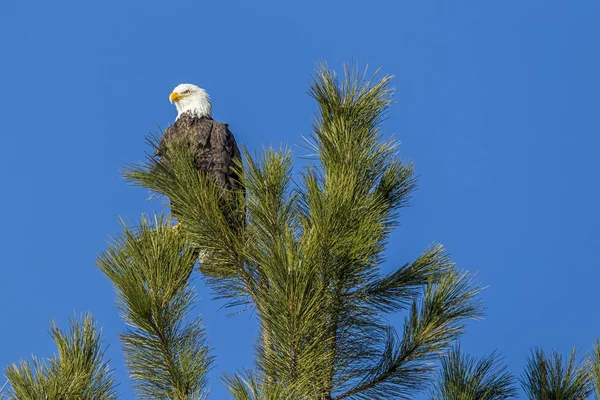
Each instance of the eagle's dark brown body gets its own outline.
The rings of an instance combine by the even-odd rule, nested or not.
[[[218,122],[209,117],[199,117],[184,113],[164,133],[157,150],[157,155],[163,157],[167,156],[168,146],[172,141],[185,140],[189,145],[194,146],[194,164],[198,170],[207,174],[219,187],[229,190],[242,189],[239,177],[234,167],[234,160],[240,158],[240,152],[234,137],[226,123]]]

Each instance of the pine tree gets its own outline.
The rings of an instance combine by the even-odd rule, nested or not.
[[[257,311],[260,332],[255,370],[227,377],[226,381],[234,399],[373,399],[406,398],[426,389],[434,373],[434,362],[463,332],[466,319],[479,317],[482,310],[477,298],[479,290],[473,286],[468,275],[456,269],[441,245],[434,244],[412,263],[405,264],[389,275],[381,275],[379,271],[389,234],[397,224],[399,210],[406,205],[415,186],[414,166],[397,158],[398,143],[383,139],[381,124],[391,100],[390,77],[370,80],[347,68],[341,80],[325,67],[320,67],[309,91],[319,107],[310,144],[314,156],[312,164],[301,172],[298,185],[293,178],[292,157],[290,151],[269,149],[255,157],[245,152],[244,165],[238,164],[246,192],[245,201],[235,194],[219,191],[209,178],[196,172],[185,147],[178,149],[166,165],[151,158],[126,170],[127,179],[166,197],[178,205],[179,233],[202,254],[201,266],[217,297],[228,299],[230,306],[252,307]],[[385,320],[386,313],[408,312],[401,336]],[[156,146],[155,136],[149,142]]]

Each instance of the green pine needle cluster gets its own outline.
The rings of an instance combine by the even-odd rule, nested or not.
[[[437,381],[431,393],[431,400],[500,400],[517,398],[516,380],[495,353],[478,360],[470,356],[462,354],[459,346],[455,346],[450,352],[441,358],[441,367]]]
[[[101,340],[101,331],[91,316],[87,314],[81,318],[71,319],[68,332],[61,331],[53,321],[50,327],[50,333],[56,344],[58,352],[56,356],[48,360],[41,360],[34,357],[31,363],[25,361],[8,366],[5,371],[10,387],[7,394],[8,398],[18,400],[112,400],[117,399],[114,380],[107,362],[103,361],[104,351]]]
[[[561,355],[555,351],[549,354],[540,349],[535,349],[528,360],[521,382],[525,392],[530,399],[537,400],[582,400],[587,399],[594,389],[593,370],[598,369],[598,363],[592,369],[593,361],[585,359],[581,362],[577,362],[575,348],[571,353],[566,363]]]
[[[183,400],[204,398],[207,392],[207,374],[212,362],[204,330],[198,317],[187,320],[195,299],[194,293],[190,285],[190,278],[195,262],[195,252],[182,235],[172,229],[169,219],[155,217],[151,222],[145,217],[136,229],[124,228],[124,233],[114,241],[111,247],[98,257],[98,265],[113,283],[117,292],[119,308],[129,328],[121,335],[126,360],[135,386],[141,398]]]

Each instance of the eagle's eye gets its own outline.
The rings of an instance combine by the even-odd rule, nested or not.
[[[187,89],[183,91],[182,94],[188,94],[192,91],[189,89]]]

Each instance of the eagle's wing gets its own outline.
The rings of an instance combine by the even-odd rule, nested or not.
[[[217,184],[221,187],[228,190],[239,189],[241,184],[238,174],[235,167],[235,160],[240,158],[240,152],[235,139],[227,124],[214,121],[211,120],[212,127],[211,128],[209,144],[208,148],[198,149],[198,155],[201,155],[205,150],[208,154],[208,165],[199,165],[199,169],[205,170],[208,174],[213,176]],[[199,142],[202,147],[202,138]]]

